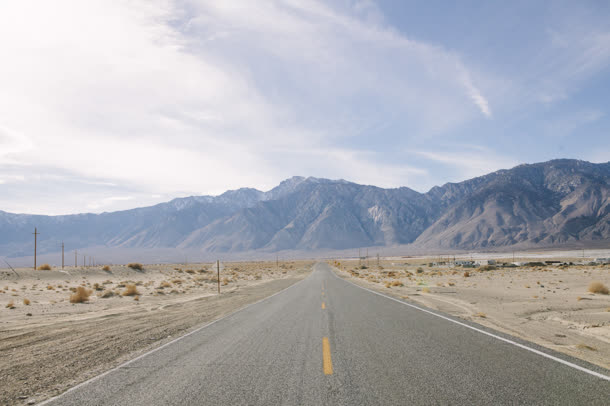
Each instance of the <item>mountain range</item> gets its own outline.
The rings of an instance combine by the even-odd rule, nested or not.
[[[267,192],[249,188],[228,191],[218,196],[196,196],[176,199],[149,207],[107,213],[52,216],[7,213],[0,210],[0,255],[13,257],[31,255],[34,226],[39,232],[38,252],[57,252],[61,241],[71,248],[98,246],[127,249],[146,249],[169,248],[202,252],[273,252],[285,250],[340,250],[360,247],[410,245],[424,249],[470,250],[504,248],[512,246],[528,247],[610,240],[610,162],[597,164],[584,161],[562,159],[534,164],[525,164],[461,182],[434,187],[424,194],[405,187],[387,189],[339,180],[293,177]]]

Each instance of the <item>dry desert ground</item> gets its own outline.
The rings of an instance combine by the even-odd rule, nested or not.
[[[523,266],[512,268],[493,266],[473,268],[428,265],[432,260],[409,258],[395,258],[380,261],[378,266],[377,260],[363,261],[331,261],[331,265],[336,266],[341,276],[360,285],[477,323],[533,342],[557,351],[579,358],[606,368],[610,368],[610,296],[603,287],[610,288],[610,265],[563,265]],[[576,261],[576,258],[565,258],[565,262]]]
[[[6,269],[0,270],[0,357],[0,405],[33,404],[62,392],[72,386],[206,323],[223,316],[289,286],[309,274],[312,263],[307,261],[289,262],[253,262],[223,263],[220,277],[221,295],[217,294],[216,264],[145,265],[140,269],[133,269],[125,265],[102,266],[85,268],[76,267],[54,268],[50,270],[16,269],[16,273]]]

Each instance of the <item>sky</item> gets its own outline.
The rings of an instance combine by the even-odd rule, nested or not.
[[[596,162],[610,161],[610,2],[457,1],[360,0],[154,1],[38,1],[17,0],[0,2],[0,210],[18,213],[57,214],[112,211],[154,204],[182,196],[216,194],[243,186],[269,190],[284,179],[297,175],[346,180],[383,187],[406,186],[423,193],[435,185],[461,181],[500,169],[557,158],[573,158]]]

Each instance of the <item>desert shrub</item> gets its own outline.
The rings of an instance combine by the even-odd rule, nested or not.
[[[29,299],[25,298],[23,300],[23,304],[27,306],[27,305],[31,305],[29,304],[31,303]]]
[[[110,271],[110,266],[106,265],[102,267],[102,270],[108,272]]]
[[[492,265],[484,265],[479,268],[481,272],[482,271],[488,271],[497,270],[497,267]]]
[[[224,286],[229,284],[229,279],[225,277],[225,278],[222,279],[222,285]]]
[[[140,294],[137,289],[136,285],[134,284],[128,284],[127,286],[126,284],[125,291],[121,294],[124,296],[135,296]]]
[[[430,293],[430,289],[428,287],[424,287],[422,290],[423,293]]]
[[[100,291],[104,290],[104,287],[98,283],[94,283],[93,287],[96,291]]]
[[[470,273],[467,271],[465,272],[464,272],[463,276],[466,277],[470,277]]]
[[[10,309],[14,309],[15,308],[14,303],[15,302],[11,300],[6,306],[6,308]]]
[[[162,281],[159,285],[157,289],[161,289],[168,288],[172,287],[172,284],[166,281]]]
[[[185,272],[189,274],[194,274],[195,272],[195,271],[191,269],[187,269]]]
[[[589,284],[588,291],[592,293],[596,293],[603,294],[607,295],[609,293],[609,289],[601,282],[597,281],[594,281]]]
[[[40,270],[50,270],[52,269],[50,265],[45,263],[45,264],[40,265],[37,269]]]
[[[419,267],[416,269],[416,271],[419,275],[420,274],[424,272],[423,268]]]
[[[141,296],[136,295],[134,298],[134,301],[139,301],[140,297]]]
[[[92,292],[92,291],[84,287],[79,286],[78,288],[77,286],[75,293],[73,293],[70,297],[70,303],[80,303],[87,302]]]
[[[400,287],[404,286],[403,283],[398,280],[396,280],[391,283],[391,286],[396,286]]]
[[[486,314],[481,312],[479,312],[474,315],[475,317],[486,318]]]
[[[139,263],[129,263],[127,266],[132,269],[142,271],[143,269],[143,265]]]
[[[591,346],[584,344],[581,343],[576,345],[576,347],[579,349],[586,349],[590,351],[597,351],[597,349]]]

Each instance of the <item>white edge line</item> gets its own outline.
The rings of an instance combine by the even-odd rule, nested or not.
[[[339,277],[333,270],[332,272],[335,277],[359,288],[394,301],[432,315],[454,323],[510,344],[550,359],[565,365],[605,380],[610,381],[610,376],[591,370],[570,362],[546,353],[527,346],[514,341],[461,322],[426,309],[400,300],[376,291],[358,285],[346,279]]]
[[[154,353],[187,337],[196,333],[220,321],[259,303],[267,300],[299,284],[311,276],[311,272],[308,276],[285,288],[271,295],[249,304],[234,311],[220,318],[199,327],[192,331],[177,338],[123,363],[98,375],[95,376],[70,388],[64,392],[51,398],[47,399],[37,405],[44,405],[56,400],[79,388],[95,381],[111,373],[128,365]]]

